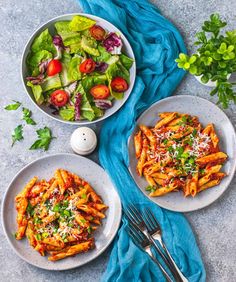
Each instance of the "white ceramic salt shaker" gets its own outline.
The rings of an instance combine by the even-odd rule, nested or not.
[[[71,146],[74,152],[80,155],[87,155],[93,152],[95,149],[97,145],[97,138],[95,133],[91,128],[85,127],[81,127],[79,128],[78,128],[72,133],[70,141]]]

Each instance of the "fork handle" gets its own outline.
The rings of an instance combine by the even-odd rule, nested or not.
[[[161,257],[171,272],[178,282],[179,282],[178,278],[178,274],[176,270],[173,266],[173,265],[168,259],[166,256],[161,250],[159,246],[152,237],[152,236],[149,235],[149,238],[152,244],[152,245]]]
[[[188,282],[188,280],[182,273],[176,264],[174,260],[168,250],[166,246],[162,240],[161,239],[161,244],[168,257],[176,271],[177,271],[179,276],[181,280],[180,281],[184,282]]]
[[[158,266],[160,269],[162,273],[166,279],[167,282],[173,282],[173,281],[170,277],[169,275],[159,261],[156,259],[151,250],[151,248],[146,248],[145,250],[151,258]]]

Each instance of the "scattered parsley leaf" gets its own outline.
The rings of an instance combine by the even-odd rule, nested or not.
[[[17,110],[20,106],[22,104],[18,101],[12,100],[16,103],[12,104],[10,104],[5,107],[4,109],[9,111],[13,110]]]
[[[16,141],[19,141],[23,139],[24,138],[23,135],[23,129],[22,125],[18,125],[14,130],[12,134],[12,146],[14,145]]]
[[[30,150],[40,149],[41,148],[45,150],[43,151],[47,151],[49,147],[51,140],[56,137],[52,137],[51,131],[47,126],[36,131],[37,134],[39,139],[35,141],[31,147],[30,146]]]
[[[36,125],[36,123],[31,117],[32,113],[29,109],[25,108],[22,109],[23,114],[23,118],[21,118],[27,122],[25,123],[32,125]]]

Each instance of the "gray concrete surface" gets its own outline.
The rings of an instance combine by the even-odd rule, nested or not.
[[[62,152],[71,152],[68,139],[75,127],[67,126],[52,120],[37,110],[24,93],[20,78],[20,61],[22,50],[32,31],[45,21],[61,14],[80,11],[78,4],[72,0],[20,0],[0,0],[0,21],[1,25],[0,40],[0,103],[1,107],[0,116],[0,150],[1,168],[0,173],[1,181],[0,186],[1,198],[6,189],[8,183],[21,168],[28,163],[43,155]],[[222,198],[207,208],[186,215],[190,222],[195,233],[207,269],[207,282],[236,282],[236,245],[235,241],[236,227],[236,191],[235,187],[236,178],[229,188]],[[74,270],[63,272],[50,272],[38,269],[26,263],[16,256],[6,241],[1,226],[0,231],[0,281],[8,282],[29,281],[41,282],[52,281],[98,281],[105,269],[109,255],[109,250],[88,265]],[[236,2],[232,0],[194,0],[153,0],[166,17],[170,19],[179,28],[183,35],[189,51],[194,41],[194,34],[200,27],[202,22],[213,12],[218,11],[228,21],[230,29],[236,28]],[[23,102],[25,107],[32,109],[34,118],[38,123],[38,128],[48,125],[58,139],[54,139],[48,152],[30,151],[26,149],[31,145],[35,135],[34,129],[29,126],[25,126],[25,140],[11,148],[10,143],[11,130],[18,124],[21,116],[20,111],[7,113],[3,110],[3,106],[9,103],[12,98]],[[192,77],[188,75],[176,91],[178,95],[184,94],[197,95],[215,101],[215,99],[208,96],[209,89],[201,85]],[[232,106],[225,112],[236,126],[236,106]],[[96,152],[91,157],[94,161],[98,161]],[[101,123],[94,127],[98,134]]]

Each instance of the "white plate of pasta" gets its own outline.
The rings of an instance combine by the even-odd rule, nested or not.
[[[230,121],[221,109],[212,103],[202,98],[191,96],[182,95],[164,99],[154,104],[139,117],[136,128],[129,139],[129,156],[130,164],[129,169],[136,183],[146,196],[162,207],[173,211],[186,212],[197,210],[207,206],[212,203],[222,195],[229,185],[234,175],[236,164],[235,152],[236,142],[236,135],[233,127]]]
[[[11,183],[4,197],[2,208],[2,220],[5,233],[10,244],[19,256],[32,265],[49,270],[62,270],[71,269],[83,265],[97,257],[106,249],[113,239],[119,227],[121,216],[121,204],[118,195],[104,170],[91,160],[73,154],[57,154],[38,159],[25,167],[17,174]]]

